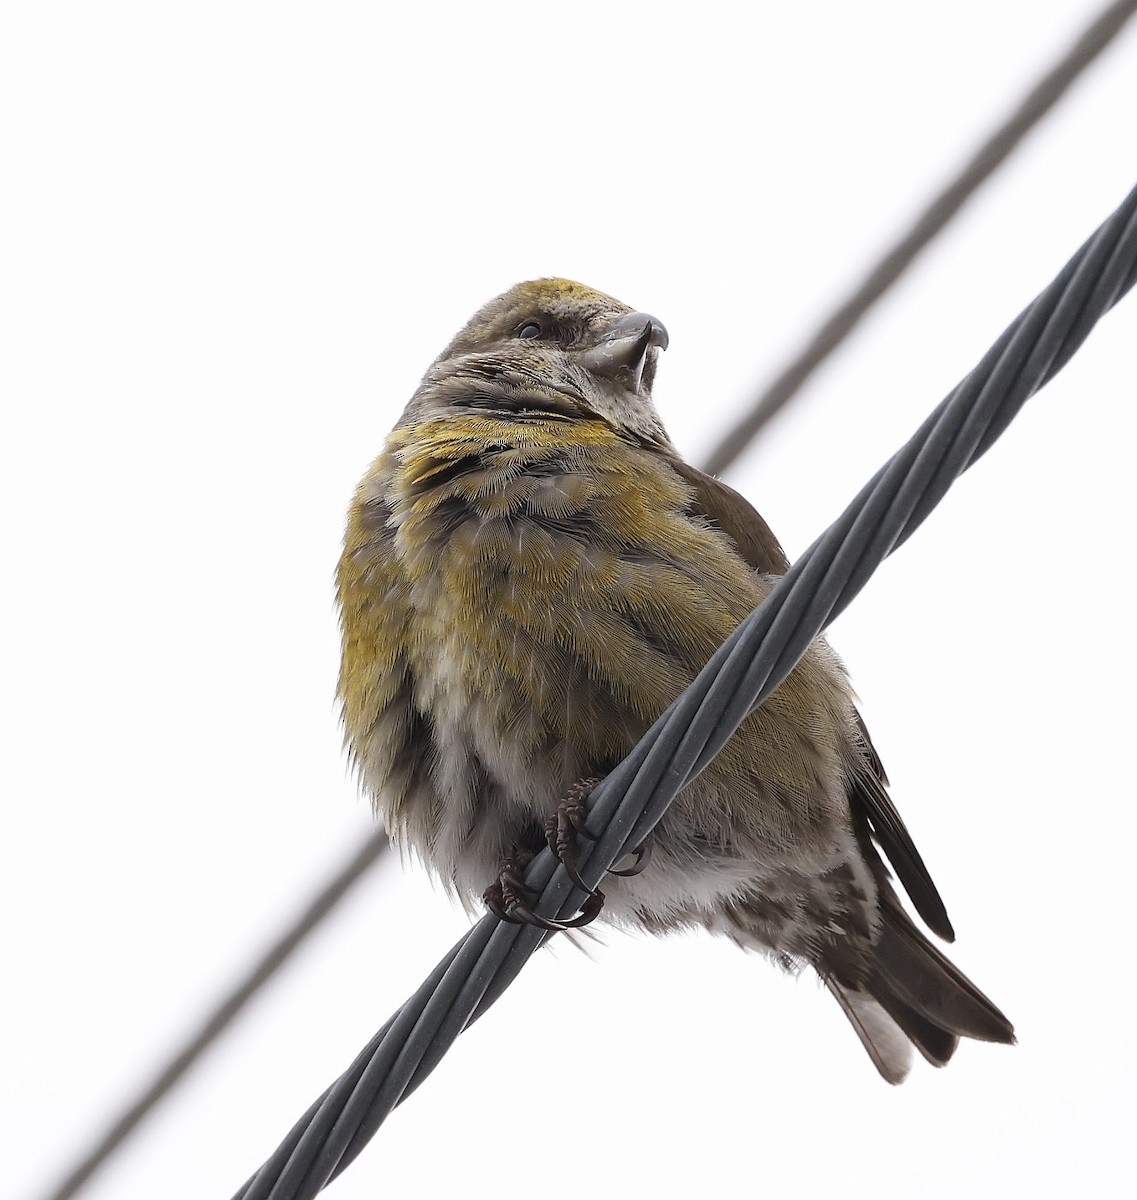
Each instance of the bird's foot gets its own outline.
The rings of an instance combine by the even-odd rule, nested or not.
[[[594,842],[595,836],[587,827],[585,801],[600,781],[598,778],[585,778],[575,784],[545,823],[546,840],[551,850],[565,868],[570,878],[576,886],[588,892],[592,891],[580,876],[577,867],[579,855],[578,836]],[[622,877],[630,877],[640,874],[650,863],[652,851],[650,840],[644,840],[629,853],[635,857],[632,865],[622,869],[611,868],[607,873]]]
[[[568,921],[551,920],[533,911],[531,901],[535,893],[524,882],[523,871],[530,858],[517,855],[504,862],[497,880],[483,892],[483,899],[488,909],[502,921],[515,924],[528,924],[554,932],[580,928],[596,919],[604,905],[604,894],[598,890],[589,891],[589,897],[579,914]]]
[[[563,866],[573,883],[579,888],[591,894],[596,894],[580,877],[577,867],[579,856],[578,836],[594,842],[595,836],[588,829],[586,823],[587,812],[584,801],[601,780],[590,777],[581,780],[574,784],[545,823],[546,840],[550,849]]]

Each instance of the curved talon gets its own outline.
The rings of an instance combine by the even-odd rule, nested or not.
[[[561,862],[565,869],[566,873],[575,886],[589,895],[595,894],[595,890],[585,883],[578,872],[575,861],[575,853],[569,857],[561,858]]]
[[[533,910],[528,898],[534,894],[525,884],[518,866],[510,860],[503,865],[498,879],[483,892],[483,900],[488,910],[500,920],[513,924],[527,924],[553,932],[579,928],[592,922],[599,915],[604,903],[604,894],[580,885],[588,895],[588,899],[577,916],[565,922],[545,918]]]
[[[580,928],[593,922],[599,915],[605,903],[605,894],[598,889],[591,893],[581,911],[576,917],[561,923],[560,927],[565,930]]]
[[[645,841],[631,851],[631,854],[635,855],[636,860],[630,867],[622,869],[610,869],[608,873],[621,877],[631,877],[642,873],[650,863],[652,855],[652,846],[650,841]]]
[[[483,892],[483,900],[488,910],[500,920],[509,923],[519,923],[507,911],[500,897],[500,889],[496,885],[492,885]]]
[[[519,901],[511,908],[510,913],[505,919],[511,923],[518,924],[526,924],[554,932],[562,931],[575,927],[576,918],[571,922],[564,923],[546,918],[534,912],[529,905]]]

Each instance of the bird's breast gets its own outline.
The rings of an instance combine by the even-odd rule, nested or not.
[[[471,413],[399,428],[374,472],[382,486],[387,570],[398,579],[392,590],[405,610],[402,651],[413,684],[414,704],[431,729],[433,778],[456,840],[476,838],[480,812],[508,823],[545,816],[571,785],[585,776],[602,776],[621,760],[768,589],[724,534],[691,510],[692,490],[660,455],[626,443],[600,421],[511,422]],[[779,852],[803,863],[827,860],[846,818],[839,750],[848,703],[840,673],[818,649],[743,727],[703,777],[683,793],[666,820],[725,855]]]
[[[644,641],[656,636],[637,614],[666,581],[650,577],[659,549],[653,531],[653,505],[683,503],[684,485],[639,479],[628,448],[601,422],[508,422],[473,414],[396,431],[388,448],[392,466],[388,496],[394,549],[414,615],[410,651],[418,700],[434,719],[478,744],[480,754],[501,759],[501,742],[525,744],[532,759],[555,757],[570,772],[585,759],[616,762],[645,727],[644,713],[656,704],[651,691],[670,690],[682,674],[665,647],[657,655],[670,663],[670,680],[638,680],[635,674]],[[517,754],[510,749],[508,768],[517,768]]]

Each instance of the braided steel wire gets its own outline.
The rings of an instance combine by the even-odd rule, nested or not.
[[[586,883],[595,888],[609,867],[651,832],[678,791],[707,765],[745,717],[780,685],[816,636],[851,602],[879,564],[914,532],[960,475],[991,447],[1028,398],[1062,369],[1097,321],[1137,282],[1137,188],[995,343],[975,369],[940,404],[910,440],[874,476],[832,526],[796,562],[759,607],[737,629],[619,767],[592,792],[587,823],[598,838],[587,845],[578,870]],[[446,956],[419,989],[379,1031],[347,1071],[311,1106],[275,1153],[236,1194],[235,1200],[304,1200],[315,1195],[356,1157],[390,1112],[428,1076],[460,1033],[494,1003],[549,933],[530,926],[505,924],[487,915]],[[547,917],[568,917],[584,899],[548,850],[531,863],[525,882],[540,894],[534,910]]]

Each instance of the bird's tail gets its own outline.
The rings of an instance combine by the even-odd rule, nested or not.
[[[881,1075],[892,1084],[904,1080],[910,1064],[912,1044],[933,1065],[942,1066],[951,1058],[961,1037],[1008,1044],[1015,1042],[1013,1027],[1001,1011],[920,932],[887,885],[880,887],[880,930],[867,971],[854,986],[842,980],[837,972],[822,970],[827,986],[843,1009]]]

